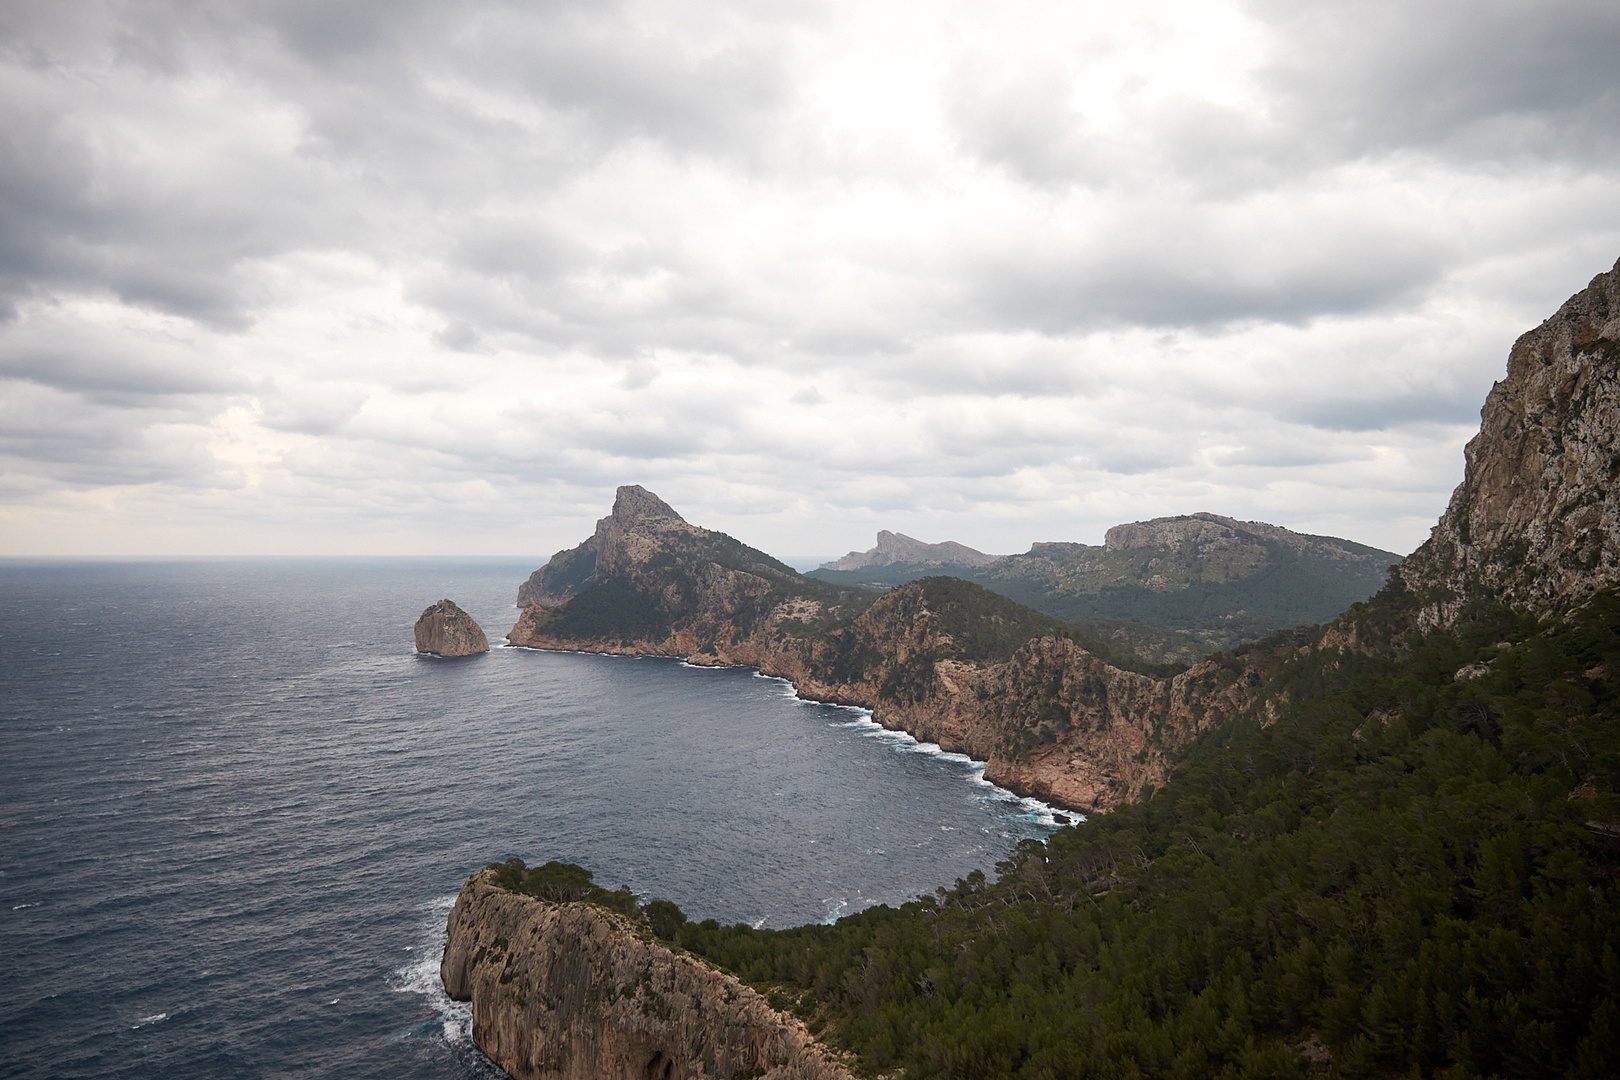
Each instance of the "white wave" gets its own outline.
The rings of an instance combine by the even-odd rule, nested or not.
[[[16,911],[39,906],[37,903],[25,903],[13,906],[11,910]]]
[[[168,1012],[163,1012],[142,1018],[132,1026],[131,1030],[136,1030],[144,1026],[165,1021],[170,1018]]]
[[[414,955],[411,961],[395,971],[395,992],[421,994],[441,1020],[444,1040],[448,1045],[471,1043],[472,1008],[470,1003],[453,1001],[445,991],[440,976],[440,965],[447,940],[447,916],[456,899],[455,893],[434,900],[430,908],[431,914],[420,926],[416,944],[407,948]]]
[[[1017,817],[1040,826],[1054,828],[1063,827],[1054,815],[1061,814],[1071,822],[1083,822],[1087,818],[1077,813],[1064,811],[1036,799],[1020,796],[985,779],[984,773],[988,763],[959,752],[946,751],[937,743],[919,741],[908,732],[886,728],[875,720],[872,710],[862,707],[823,702],[801,696],[792,682],[784,677],[767,675],[754,666],[752,677],[779,684],[780,695],[804,704],[845,711],[852,714],[851,719],[833,722],[833,726],[859,730],[862,736],[875,738],[886,743],[897,752],[922,754],[953,764],[970,766],[964,778],[976,787],[987,789],[989,798],[1019,805]],[[748,667],[753,665],[696,665],[682,659],[678,663],[689,668]],[[616,655],[570,650],[582,655]],[[549,651],[520,646],[512,646],[530,651]]]

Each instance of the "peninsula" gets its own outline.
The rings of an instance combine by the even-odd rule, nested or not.
[[[1062,625],[963,582],[926,578],[873,598],[800,579],[759,553],[689,524],[638,488],[556,580],[558,605],[527,607],[518,625],[529,641],[765,663],[805,678],[802,687],[871,700],[889,723],[935,723],[968,739],[994,739],[999,769],[1089,794],[1114,811],[1020,848],[989,877],[978,872],[896,909],[875,907],[830,925],[775,931],[688,921],[658,901],[659,941],[740,978],[790,1007],[861,1076],[954,1077],[1146,1076],[1607,1078],[1620,1054],[1620,586],[1620,269],[1619,263],[1516,342],[1466,453],[1466,475],[1432,534],[1377,595],[1326,624],[1261,641],[1169,678],[1108,661]],[[1054,766],[1061,753],[1095,753],[1095,773]],[[462,891],[469,908],[495,879],[474,876]],[[1142,760],[1119,754],[1133,734],[1143,740]],[[682,1058],[678,1075],[709,1075]]]

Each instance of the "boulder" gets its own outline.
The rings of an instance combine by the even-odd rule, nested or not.
[[[449,599],[444,599],[424,610],[414,626],[416,651],[444,657],[460,657],[488,652],[489,646],[486,636],[477,622]]]

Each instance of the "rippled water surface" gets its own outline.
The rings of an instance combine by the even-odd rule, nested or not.
[[[1050,813],[987,785],[971,763],[881,730],[859,711],[798,701],[786,684],[741,668],[702,670],[671,661],[494,649],[488,656],[447,662],[413,655],[411,626],[423,607],[447,595],[471,611],[498,645],[529,561],[262,561],[0,564],[0,745],[7,777],[0,789],[0,940],[10,967],[0,986],[0,1076],[472,1076],[494,1072],[467,1042],[465,1010],[444,1000],[436,975],[448,905],[468,872],[507,855],[582,862],[605,884],[677,901],[690,915],[776,926],[833,918],[877,902],[897,903],[1001,859],[1019,839],[1051,832]]]

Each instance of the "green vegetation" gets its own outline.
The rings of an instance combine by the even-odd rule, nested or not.
[[[592,872],[575,864],[550,861],[539,867],[527,868],[523,859],[514,857],[503,862],[491,863],[488,869],[495,871],[495,883],[509,891],[536,897],[552,903],[587,902],[634,918],[639,909],[637,898],[626,886],[610,891],[594,884]]]
[[[766,989],[855,1056],[864,1074],[915,1077],[1609,1077],[1620,1054],[1620,605],[1606,592],[1568,622],[1541,625],[1500,608],[1474,607],[1452,632],[1419,635],[1410,624],[1411,599],[1393,587],[1349,613],[1360,649],[1337,647],[1319,628],[1255,644],[1281,657],[1261,695],[1279,707],[1274,721],[1255,714],[1212,732],[1193,746],[1187,764],[1151,798],[1019,849],[992,882],[978,873],[896,910],[881,906],[831,925],[772,931],[687,922],[666,912],[657,933]]]
[[[1149,663],[1125,650],[1085,633],[1082,629],[1017,602],[977,584],[945,575],[916,580],[914,589],[896,598],[902,603],[901,614],[913,620],[924,608],[934,615],[939,629],[951,639],[951,644],[936,657],[927,657],[930,669],[934,659],[950,659],[989,663],[1005,662],[1032,639],[1046,636],[1070,639],[1104,661],[1120,668],[1163,678],[1181,671],[1185,665]]]
[[[1149,547],[1115,551],[1081,544],[1049,543],[978,568],[892,564],[853,571],[813,570],[811,577],[833,583],[884,590],[943,573],[970,581],[1075,627],[1089,637],[1151,661],[1187,665],[1205,655],[1299,625],[1325,622],[1380,590],[1397,555],[1348,541],[1316,536],[1301,552],[1265,536],[1239,534],[1235,542],[1175,549]]]

